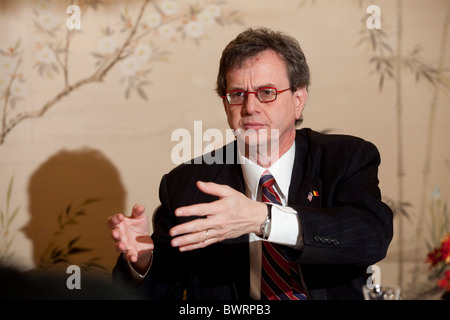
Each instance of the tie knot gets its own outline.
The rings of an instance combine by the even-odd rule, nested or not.
[[[267,170],[266,170],[261,177],[259,183],[261,187],[272,187],[275,181],[274,178],[271,173]]]

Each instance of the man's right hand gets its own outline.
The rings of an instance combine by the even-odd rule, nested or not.
[[[111,236],[115,243],[116,252],[123,253],[125,258],[129,261],[137,272],[144,274],[147,270],[149,268],[152,257],[152,252],[154,248],[154,244],[150,236],[149,229],[149,221],[147,216],[145,213],[145,207],[141,205],[135,205],[132,210],[131,216],[127,217],[120,213],[109,217],[106,225],[112,229]]]

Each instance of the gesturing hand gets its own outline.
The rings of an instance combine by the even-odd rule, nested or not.
[[[209,203],[203,203],[179,208],[175,210],[175,215],[179,217],[194,216],[199,216],[206,217],[206,219],[198,219],[175,226],[170,231],[170,235],[175,237],[172,241],[172,246],[179,247],[179,251],[187,251],[205,247],[213,243],[240,236],[244,234],[253,232],[260,235],[260,226],[264,221],[267,215],[267,206],[263,203],[251,200],[241,193],[228,186],[209,182],[204,182],[198,181],[197,186],[202,192],[219,197],[219,200]]]
[[[147,269],[150,263],[154,246],[154,245],[149,233],[149,223],[144,206],[139,205],[135,205],[132,210],[131,216],[126,217],[122,214],[117,214],[108,218],[106,225],[112,229],[111,234],[112,237],[115,242],[115,249],[120,253],[124,253],[125,258],[132,263],[135,270],[141,273]]]

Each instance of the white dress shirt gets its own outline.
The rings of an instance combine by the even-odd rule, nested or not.
[[[277,161],[270,168],[264,168],[241,155],[240,158],[246,189],[246,195],[253,200],[261,201],[262,190],[259,186],[259,181],[265,170],[269,171],[275,179],[274,189],[279,194],[283,206],[274,204],[272,207],[270,234],[267,241],[294,247],[298,247],[301,245],[302,237],[300,233],[300,224],[297,213],[295,210],[286,206],[288,202],[288,195],[291,178],[295,155],[295,142],[288,151]],[[262,253],[261,244],[262,239],[254,233],[249,234],[250,244],[250,295],[253,299],[260,300],[261,267],[261,257]]]

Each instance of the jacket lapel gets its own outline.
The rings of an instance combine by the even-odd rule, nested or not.
[[[321,183],[321,179],[319,179],[319,174],[321,154],[319,149],[312,154],[306,128],[298,131],[297,132],[295,143],[296,143],[296,153],[289,192],[288,205],[307,207],[320,207]]]

